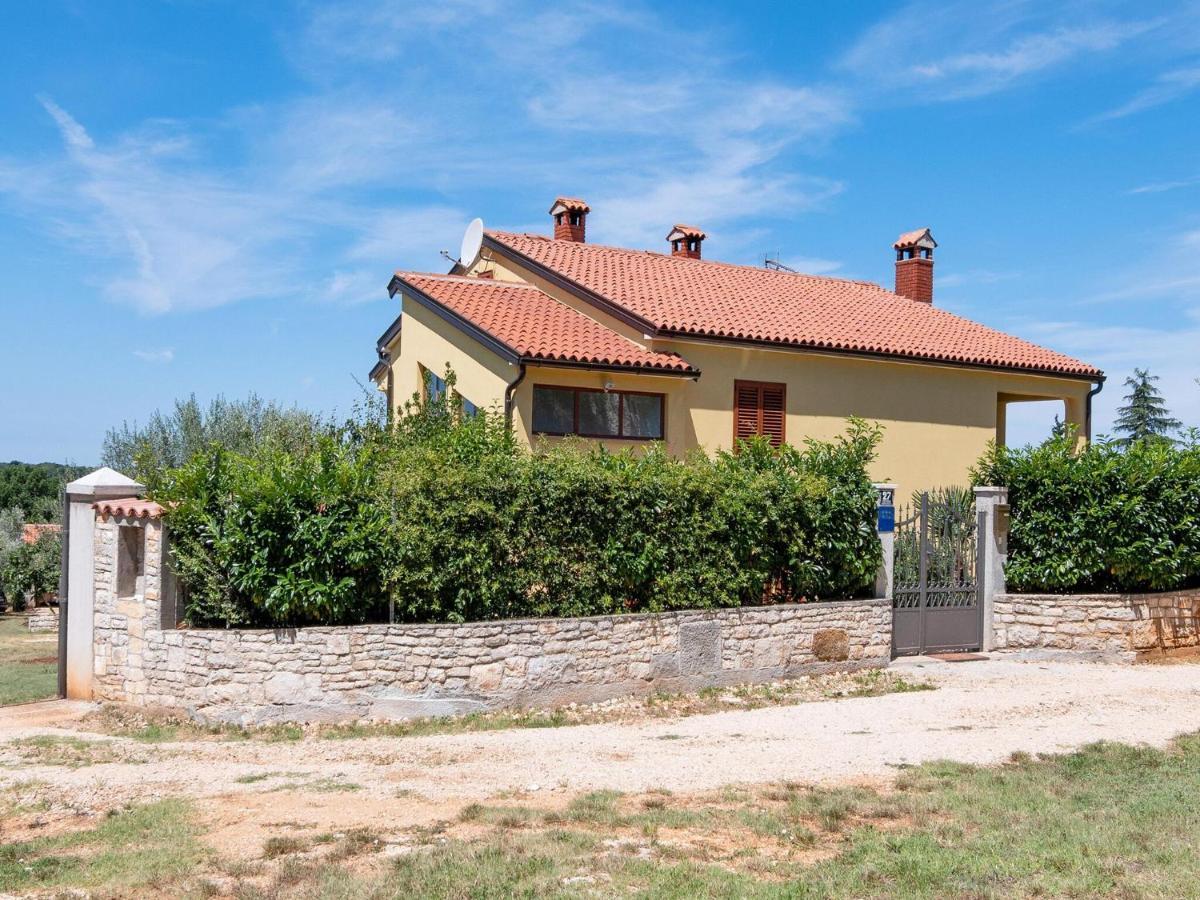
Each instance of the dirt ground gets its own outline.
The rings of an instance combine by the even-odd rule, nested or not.
[[[1015,753],[1063,752],[1100,739],[1163,746],[1178,733],[1200,730],[1200,667],[1025,661],[997,654],[987,661],[950,663],[921,658],[894,664],[913,679],[935,683],[937,690],[841,699],[680,718],[413,737],[304,738],[296,741],[196,740],[154,743],[88,732],[85,717],[95,709],[90,704],[60,701],[0,709],[0,790],[37,815],[9,821],[0,842],[21,838],[20,831],[68,828],[127,804],[180,796],[193,800],[206,820],[208,840],[229,856],[258,854],[265,837],[289,829],[346,830],[360,825],[395,832],[452,821],[468,804],[511,800],[554,809],[582,792],[609,789],[634,794],[663,789],[692,795],[733,785],[784,781],[824,785],[854,783],[886,786],[901,768],[932,759],[988,764]]]

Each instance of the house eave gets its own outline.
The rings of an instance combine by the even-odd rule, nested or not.
[[[775,341],[727,337],[716,335],[700,335],[688,332],[661,330],[655,335],[658,339],[736,347],[745,346],[784,352],[794,352],[843,358],[853,358],[949,368],[999,372],[1016,375],[1031,375],[1092,383],[1102,383],[1107,379],[1103,372],[1091,373],[1071,373],[1051,369],[940,359],[911,355],[817,346],[801,343],[787,343]]]

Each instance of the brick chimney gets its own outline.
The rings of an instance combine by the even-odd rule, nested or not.
[[[895,275],[895,293],[913,300],[932,304],[933,294],[933,250],[937,246],[928,227],[902,234],[892,246],[896,252]]]
[[[585,243],[586,218],[591,209],[585,201],[576,198],[558,197],[549,211],[554,220],[554,239]]]
[[[680,256],[695,259],[701,259],[701,245],[706,236],[704,232],[693,226],[676,224],[667,236],[672,248],[672,256]]]

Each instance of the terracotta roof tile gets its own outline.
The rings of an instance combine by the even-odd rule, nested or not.
[[[697,227],[683,224],[676,224],[668,234],[666,239],[669,241],[675,239],[676,234],[682,238],[696,237],[703,241],[707,236],[703,230]]]
[[[525,360],[580,363],[617,368],[656,369],[679,374],[695,374],[695,370],[679,355],[649,350],[551,297],[532,285],[482,278],[398,272],[395,277],[478,327]]]
[[[101,516],[110,516],[134,518],[161,518],[165,509],[157,502],[135,498],[126,498],[101,501],[92,505]]]
[[[933,238],[929,228],[924,228],[902,233],[893,244],[893,249],[902,249],[915,246],[926,238],[936,246],[936,242]]]
[[[570,211],[590,212],[590,208],[584,200],[578,198],[564,197],[557,197],[549,210],[552,214],[560,205],[563,209]]]
[[[550,239],[536,235],[488,232],[488,237],[629,312],[659,334],[693,335],[963,364],[1099,378],[1102,372],[1086,363],[923,303],[901,297],[873,283],[792,273],[666,255],[653,252]]]

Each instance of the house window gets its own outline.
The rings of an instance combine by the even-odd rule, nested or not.
[[[778,447],[785,442],[785,410],[786,388],[784,384],[746,381],[736,381],[734,403],[734,433],[735,443],[756,436],[765,436],[773,447]]]
[[[478,415],[479,409],[476,404],[473,403],[456,391],[455,394],[463,417],[468,418],[473,418]]]
[[[538,434],[561,435],[575,434],[588,437],[603,437],[636,440],[661,440],[664,436],[664,418],[665,396],[661,394],[535,385],[533,389],[533,431]]]
[[[431,403],[437,403],[445,394],[447,387],[445,380],[426,368],[422,367],[422,375],[424,382],[426,400]]]

